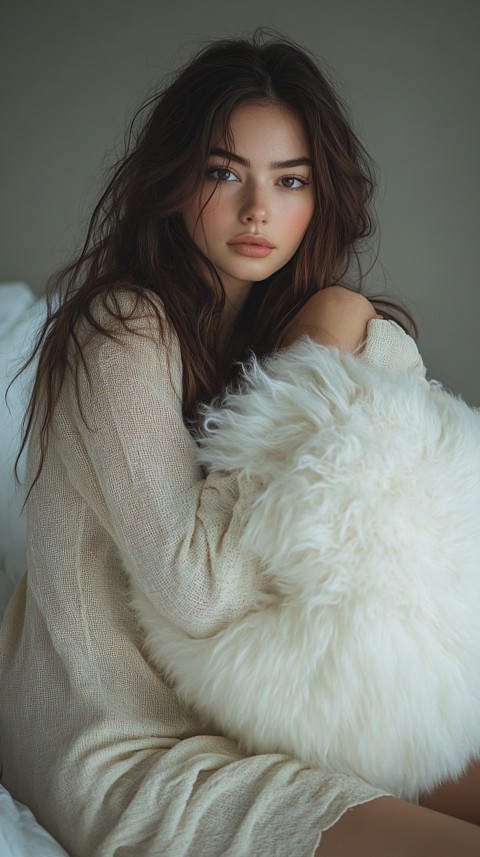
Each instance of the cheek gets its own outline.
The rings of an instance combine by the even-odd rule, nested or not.
[[[293,208],[283,220],[283,227],[292,244],[294,243],[298,244],[301,240],[312,218],[314,211],[314,202],[307,204],[298,206]]]
[[[215,194],[204,207],[201,213],[199,224],[199,228],[207,235],[213,238],[225,223],[229,211],[228,200],[222,199],[222,194]]]

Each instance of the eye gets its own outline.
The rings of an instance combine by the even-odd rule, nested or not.
[[[219,182],[226,182],[235,181],[237,177],[230,169],[224,168],[216,167],[218,168],[213,168],[208,171],[209,175],[214,179]]]
[[[303,178],[292,176],[288,176],[280,179],[279,182],[283,188],[294,190],[298,190],[308,185],[308,181]]]

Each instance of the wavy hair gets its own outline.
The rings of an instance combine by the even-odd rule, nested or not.
[[[347,112],[327,75],[308,52],[289,40],[259,30],[250,38],[219,40],[206,46],[176,74],[166,87],[143,105],[132,122],[125,154],[112,170],[111,177],[92,215],[83,248],[75,260],[48,281],[47,294],[61,291],[60,305],[49,302],[49,310],[29,362],[39,357],[36,377],[25,419],[22,452],[40,409],[41,471],[52,415],[68,368],[85,362],[77,332],[80,320],[110,337],[114,328],[99,324],[92,302],[99,299],[115,321],[127,327],[136,309],[125,317],[115,296],[119,288],[129,289],[136,298],[135,307],[147,301],[157,316],[161,335],[163,322],[156,299],[160,297],[166,319],[179,338],[183,367],[183,415],[187,422],[195,417],[197,406],[220,392],[239,364],[252,351],[260,357],[277,348],[287,324],[313,292],[344,281],[354,261],[360,272],[355,287],[360,292],[363,280],[360,262],[361,243],[375,231],[370,208],[375,184],[373,164],[352,129]],[[294,257],[281,269],[253,287],[234,328],[229,355],[217,353],[218,327],[225,296],[221,281],[211,261],[197,247],[185,228],[181,208],[203,184],[213,134],[231,142],[230,117],[239,104],[260,102],[287,105],[300,117],[310,142],[313,165],[312,176],[316,204],[312,220]],[[415,323],[407,310],[391,301],[371,299],[387,318],[402,315],[417,334]]]

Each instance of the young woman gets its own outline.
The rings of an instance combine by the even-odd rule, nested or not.
[[[215,42],[200,53],[150,105],[150,115],[113,176],[94,213],[82,255],[58,278],[65,291],[60,307],[50,313],[37,348],[39,364],[25,430],[29,441],[28,572],[12,599],[2,630],[0,656],[0,706],[3,782],[16,798],[28,804],[73,857],[219,855],[391,855],[474,855],[480,848],[479,769],[414,805],[389,796],[359,777],[313,768],[283,754],[247,755],[233,742],[205,728],[146,654],[140,623],[130,604],[132,587],[146,598],[160,621],[174,623],[191,637],[208,638],[251,607],[258,586],[259,564],[242,556],[238,546],[249,505],[233,473],[202,474],[192,433],[199,405],[219,393],[251,351],[261,357],[305,335],[347,351],[364,349],[388,366],[411,364],[418,371],[422,363],[409,335],[380,317],[371,301],[342,285],[361,240],[372,231],[368,208],[373,186],[368,161],[329,82],[306,53],[287,41],[254,39]],[[376,304],[386,319],[394,309],[385,302]]]

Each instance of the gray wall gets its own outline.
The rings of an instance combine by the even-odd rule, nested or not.
[[[160,76],[188,57],[203,39],[244,33],[259,25],[276,27],[323,57],[334,71],[340,90],[350,105],[357,130],[378,163],[381,178],[377,207],[381,224],[380,261],[372,274],[371,285],[383,290],[385,277],[389,295],[404,297],[420,324],[420,347],[430,374],[473,404],[480,405],[480,296],[477,250],[480,240],[480,98],[480,3],[476,0],[266,0],[212,0],[207,3],[194,0],[0,0],[1,175],[0,280],[25,280],[41,293],[47,275],[65,261],[81,238],[84,219],[97,193],[104,166],[121,143],[127,119]]]

